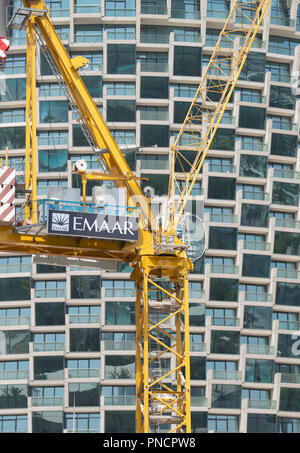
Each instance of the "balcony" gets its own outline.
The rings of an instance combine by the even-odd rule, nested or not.
[[[74,13],[77,14],[100,14],[101,12],[101,8],[99,3],[99,5],[93,4],[86,4],[82,5],[74,5]],[[68,15],[69,17],[69,14]]]
[[[167,13],[167,7],[162,5],[148,5],[142,4],[141,7],[141,14],[150,15],[166,15]]]
[[[196,406],[201,407],[206,407],[208,405],[208,401],[206,397],[192,396],[191,397],[191,406],[194,407]]]
[[[276,222],[275,225],[276,227],[289,228],[296,229],[300,229],[300,221],[294,220],[295,219],[283,218],[276,218]]]
[[[212,325],[217,326],[235,327],[239,327],[240,325],[240,319],[236,317],[212,317]]]
[[[254,241],[244,240],[244,249],[250,250],[263,251],[270,251],[271,249],[271,244],[266,242],[260,241],[261,242]]]
[[[0,264],[0,274],[7,273],[30,273],[32,268],[31,263],[6,263],[4,264]]]
[[[211,273],[226,274],[238,274],[239,272],[239,267],[235,265],[216,264],[211,264],[210,267],[210,271]]]
[[[210,222],[223,223],[237,223],[237,215],[224,213],[210,213],[209,218]]]
[[[171,16],[173,18],[183,19],[194,20],[199,20],[201,19],[201,15],[200,11],[188,11],[182,10],[172,9]]]
[[[283,320],[279,320],[279,329],[283,330],[287,330],[298,331],[300,330],[300,323],[297,321]]]
[[[281,376],[281,383],[296,384],[300,384],[300,374],[284,373],[282,373]]]
[[[114,8],[115,9],[106,8],[105,13],[106,16],[109,17],[119,17],[117,16],[124,17],[135,17],[136,15],[136,9],[130,9],[126,8],[122,9]]]
[[[234,381],[241,380],[242,376],[241,372],[237,371],[229,371],[217,370],[213,370],[212,379],[217,380],[227,380]]]
[[[130,395],[126,396],[120,395],[122,396],[104,396],[104,406],[135,406],[136,404],[136,396],[134,395]]]
[[[136,349],[136,345],[135,341],[104,341],[104,350],[107,351],[123,351],[134,350]]]
[[[276,410],[276,401],[269,400],[265,400],[249,399],[248,402],[248,408],[255,409],[274,410]]]
[[[8,316],[6,317],[0,317],[0,326],[7,326],[26,325],[30,325],[31,322],[30,317],[26,316]]]
[[[141,62],[140,65],[140,71],[143,72],[157,72],[168,73],[169,69],[169,67],[168,63],[156,62]]]
[[[295,180],[299,180],[300,178],[300,172],[298,171],[294,171],[287,169],[278,169],[274,168],[274,177],[277,178],[291,179]]]
[[[65,346],[64,342],[60,341],[56,342],[55,341],[53,342],[39,342],[33,343],[33,348],[34,352],[57,351],[63,351],[65,350]]]
[[[32,397],[32,406],[63,406],[64,404],[64,398],[62,397],[48,396],[50,397]]]
[[[275,349],[273,346],[263,345],[254,345],[248,344],[246,349],[246,353],[249,354],[253,354],[270,355],[274,355],[275,351]]]
[[[48,289],[35,289],[35,298],[61,298],[65,297],[65,289],[63,288],[50,288]]]
[[[220,173],[236,173],[236,166],[231,164],[216,164],[210,163],[209,166],[208,170],[209,172]],[[226,124],[229,124],[227,121]]]
[[[79,368],[77,369],[70,369],[68,370],[68,374],[69,378],[99,378],[100,370],[101,369],[85,368]]]
[[[142,43],[161,44],[169,44],[169,34],[155,34],[145,33],[141,32],[140,41]]]
[[[29,371],[25,370],[7,370],[5,371],[0,371],[0,379],[1,381],[6,380],[24,380],[29,379]]]
[[[203,342],[199,343],[192,342],[191,344],[190,342],[190,352],[206,352],[206,343]]]
[[[101,321],[101,316],[98,314],[85,314],[87,315],[81,314],[73,314],[69,315],[69,320],[70,324],[83,324],[100,323]]]
[[[263,293],[249,292],[245,292],[245,298],[244,300],[248,302],[272,302],[272,294]]]
[[[299,279],[300,277],[300,272],[295,269],[283,269],[277,268],[277,276],[278,278],[293,279]]]

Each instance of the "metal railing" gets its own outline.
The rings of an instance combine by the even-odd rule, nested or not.
[[[254,345],[248,344],[246,349],[246,353],[249,354],[255,354],[270,355],[274,355],[275,349],[273,346],[263,345]]]
[[[70,324],[81,324],[100,323],[101,321],[101,316],[98,314],[70,314],[69,317]]]
[[[217,370],[213,370],[213,373],[212,378],[216,380],[241,380],[242,376],[241,372],[239,371],[229,371]]]
[[[62,397],[48,396],[50,397],[32,397],[32,406],[63,406],[64,404],[64,398]]]
[[[68,369],[68,374],[69,378],[98,378],[100,374],[100,370],[96,368],[97,369],[91,368],[76,368],[72,369]]]

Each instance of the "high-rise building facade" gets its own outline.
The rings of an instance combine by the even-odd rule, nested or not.
[[[299,203],[300,161],[298,155],[299,121],[300,4],[295,0],[272,0],[197,182],[191,195],[193,200],[203,202],[207,249],[190,276],[190,321],[192,432],[300,432],[300,220]],[[135,290],[128,265],[123,265],[115,272],[49,265],[29,256],[11,256],[3,252],[0,261],[0,432],[135,432]],[[56,29],[71,55],[83,55],[89,59],[89,66],[79,71],[116,140],[123,149],[137,175],[149,178],[148,184],[154,189],[153,205],[158,209],[167,194],[169,173],[168,146],[177,135],[231,6],[227,0],[47,0]],[[46,197],[48,186],[80,187],[80,181],[70,171],[77,159],[85,159],[90,169],[98,168],[97,161],[42,51],[38,50],[38,127],[38,198]],[[0,141],[1,157],[9,148],[9,165],[15,166],[21,181],[24,168],[25,134],[26,31],[11,30],[11,46],[5,67],[0,69]],[[22,215],[20,194],[15,213]]]

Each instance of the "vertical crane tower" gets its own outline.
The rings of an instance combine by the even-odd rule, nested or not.
[[[170,181],[166,210],[160,222],[152,213],[150,200],[145,196],[135,175],[130,169],[122,152],[115,141],[77,71],[89,61],[83,57],[70,58],[51,22],[45,0],[23,0],[23,6],[16,9],[10,25],[27,28],[27,71],[25,189],[28,195],[25,205],[25,216],[29,229],[19,229],[15,226],[0,226],[0,250],[15,253],[26,253],[56,257],[88,258],[95,260],[117,260],[129,263],[133,269],[131,277],[136,283],[136,428],[138,433],[149,433],[164,427],[163,431],[182,433],[191,433],[188,277],[193,267],[194,256],[184,233],[186,215],[185,210],[191,193],[247,57],[271,0],[234,0],[231,9],[182,126],[175,143],[170,147]],[[101,170],[97,174],[96,179],[113,181],[117,187],[126,189],[128,209],[138,212],[138,237],[134,242],[86,237],[76,238],[69,236],[64,237],[46,234],[44,222],[39,221],[37,189],[36,83],[36,45],[37,41],[64,90],[71,106],[79,112],[79,121],[90,145],[98,155]],[[164,360],[167,356],[171,366],[166,370]],[[84,170],[79,173],[85,182],[88,178]],[[168,325],[173,320],[174,329],[169,329]]]

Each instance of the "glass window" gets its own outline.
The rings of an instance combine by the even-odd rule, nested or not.
[[[136,102],[132,100],[133,101],[125,100],[107,100],[107,122],[136,122]]]
[[[64,356],[47,356],[43,357],[39,356],[34,358],[34,379],[39,380],[64,380]]]
[[[65,413],[65,427],[68,433],[100,433],[100,414],[94,413]]]
[[[210,278],[210,295],[209,300],[233,301],[237,301],[238,293],[238,280],[234,279],[220,278]]]
[[[135,411],[114,411],[108,410],[110,411],[105,411],[105,433],[135,433],[136,431]]]
[[[19,277],[17,278],[13,277],[11,278],[0,278],[0,301],[11,301],[26,300],[30,300],[31,295],[30,294],[30,277]]]
[[[78,299],[88,299],[86,298],[99,299],[100,297],[100,279],[99,275],[78,275],[74,276],[71,276],[71,298]]]
[[[273,382],[274,363],[272,360],[252,359],[246,359],[246,369],[245,382],[256,382],[269,383]]]
[[[266,72],[271,72],[271,81],[282,82],[289,83],[290,81],[290,64],[288,63],[280,63],[268,61],[267,63],[266,61]]]
[[[63,433],[63,412],[55,411],[45,411],[43,412],[32,412],[32,433]]]
[[[27,407],[27,385],[20,385],[15,384],[11,385],[0,385],[0,408],[2,409],[23,408]]]
[[[263,156],[254,156],[242,154],[240,157],[240,176],[245,176],[259,178],[267,178],[267,169],[268,161],[267,157]]]
[[[65,325],[65,304],[60,302],[56,303],[54,302],[50,303],[35,303],[35,323],[37,326],[42,325]]]
[[[103,38],[103,27],[102,25],[94,24],[86,24],[82,25],[75,25],[74,28],[74,38],[75,42],[84,43],[94,43],[102,42]],[[88,7],[88,5],[85,6]]]
[[[277,416],[276,423],[276,432],[281,433],[299,433],[300,431],[300,421],[298,418],[278,417]]]
[[[100,387],[99,383],[69,383],[69,407],[92,406],[100,406]]]
[[[201,15],[200,10],[200,0],[172,0],[171,3],[171,17],[174,18],[200,20]]]
[[[135,74],[136,70],[136,52],[135,45],[125,44],[107,44],[107,74]]]
[[[239,117],[239,127],[243,128],[260,129],[264,129],[265,127],[266,113],[266,109],[257,107],[253,107],[243,106],[241,104],[240,108]]]
[[[25,127],[19,126],[13,127],[9,127],[5,126],[0,128],[0,145],[1,149],[6,149],[7,146],[10,150],[14,149],[18,149],[25,148]]]
[[[264,82],[265,76],[266,57],[265,53],[255,52],[249,52],[248,56],[242,69],[240,76],[240,80],[246,80],[256,82]]]
[[[211,330],[211,345],[210,352],[218,354],[239,354],[240,346],[240,332],[229,331]]]
[[[135,356],[124,356],[126,355],[118,356],[113,355],[109,356],[105,356],[105,379],[135,379]]]
[[[173,74],[176,75],[182,76],[201,77],[201,59],[202,51],[201,47],[174,46],[174,63]]]
[[[135,302],[105,302],[105,325],[131,325],[135,324]]]
[[[298,233],[291,233],[279,231],[275,231],[274,248],[274,253],[284,254],[291,255],[299,255],[300,245],[300,234]]]
[[[210,176],[208,179],[208,198],[215,199],[222,199],[235,200],[236,192],[236,178],[228,178],[214,177]]]
[[[107,25],[106,28],[107,40],[135,40],[136,38],[136,30],[135,26],[121,25]]]
[[[287,205],[298,206],[299,198],[299,184],[297,184],[278,182],[274,181],[273,184],[273,188],[272,203],[279,204],[283,204]]]
[[[168,77],[153,77],[141,76],[141,95],[140,93],[141,98],[151,98],[164,99],[168,99],[169,95],[169,81]]]
[[[68,150],[53,149],[53,150],[38,150],[39,164],[39,172],[60,172],[67,171]]]
[[[276,297],[275,304],[278,305],[296,306],[300,306],[300,285],[295,283],[294,283],[277,282],[276,287]]]
[[[221,249],[236,250],[237,244],[237,228],[209,227],[209,249]]]
[[[267,329],[272,330],[272,308],[266,307],[249,306],[245,306],[244,311],[244,322],[243,327],[249,329]]]
[[[117,16],[134,17],[136,14],[136,4],[135,0],[105,0],[105,15],[108,16]]]
[[[241,386],[237,385],[213,384],[212,387],[212,401],[211,399],[212,408],[220,408],[241,409]]]
[[[243,254],[243,266],[242,275],[245,276],[265,278],[269,278],[270,270],[270,256]]]
[[[244,204],[242,204],[241,223],[242,225],[247,226],[268,227],[268,217],[269,209],[267,205]]]
[[[70,351],[73,352],[77,351],[78,352],[84,351],[85,352],[93,352],[91,351],[100,352],[100,333],[99,329],[95,328],[71,328],[70,331]]]
[[[3,433],[27,433],[28,427],[28,416],[26,415],[0,415],[0,432]]]
[[[151,147],[155,146],[162,147],[169,147],[169,126],[159,125],[149,125],[143,124],[139,127],[141,127],[141,146],[146,147]]]
[[[276,424],[276,415],[270,414],[258,414],[248,413],[247,420],[247,432],[250,433],[273,433],[275,432]]]
[[[271,85],[270,88],[270,95],[269,106],[272,107],[286,109],[294,109],[295,107],[295,96],[293,93],[291,88],[277,85]]]
[[[136,90],[135,83],[129,82],[111,82],[105,84],[106,88],[106,92],[107,96],[135,96],[136,92]]]
[[[209,414],[208,417],[208,431],[211,431],[219,433],[238,432],[239,430],[239,417],[236,415],[221,415]]]
[[[1,79],[0,86],[0,101],[8,101],[25,100],[26,98],[26,80],[27,79],[19,77],[21,78],[13,79]]]
[[[91,97],[95,98],[99,98],[102,97],[102,78],[100,75],[94,76],[87,76],[81,75],[82,79]]]

